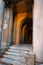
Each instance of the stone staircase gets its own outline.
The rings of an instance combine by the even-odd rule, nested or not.
[[[0,58],[0,65],[34,65],[34,54],[31,50],[30,52],[30,49],[27,47],[20,46],[14,45],[10,47],[9,48],[6,52],[5,50],[5,53],[4,53],[2,58]]]

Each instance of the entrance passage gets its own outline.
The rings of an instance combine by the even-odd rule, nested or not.
[[[32,24],[32,19],[31,18],[27,18],[22,21],[23,22],[21,28],[21,40],[22,44],[32,44],[32,27],[33,29]]]

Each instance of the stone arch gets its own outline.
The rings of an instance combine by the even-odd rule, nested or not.
[[[14,23],[15,21],[14,26],[15,24],[14,29],[14,35],[15,35],[13,39],[15,41],[13,41],[15,44],[19,44],[20,42],[20,27],[22,20],[26,18],[27,17],[27,13],[18,13],[15,18],[15,19]]]
[[[22,41],[24,38],[24,32],[26,32],[25,29],[26,31],[29,26],[33,27],[32,26],[32,19],[27,17],[25,18],[24,18],[20,24],[20,43],[24,43]],[[32,37],[32,28],[30,31]],[[22,35],[23,33],[23,37]],[[31,39],[32,41],[32,38]]]
[[[24,43],[24,33],[26,29],[27,25],[24,25],[22,29],[21,30],[20,37],[21,35],[20,40],[21,41],[19,42]]]
[[[30,19],[28,20],[32,19],[28,17],[27,13],[20,13],[16,15],[15,19],[15,23],[14,30],[15,28],[14,35],[15,35],[13,39],[15,40],[14,43],[16,44],[20,44],[21,42],[21,35],[20,37],[21,33],[21,29],[22,25],[24,22],[24,21]],[[30,24],[28,21],[26,24]]]

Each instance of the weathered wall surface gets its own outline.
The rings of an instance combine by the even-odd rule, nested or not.
[[[33,50],[36,55],[36,61],[41,62],[43,62],[43,6],[42,8],[43,4],[43,0],[34,0],[34,5],[33,18]]]
[[[1,36],[2,32],[2,28],[3,16],[4,9],[5,3],[4,4],[3,0],[0,0],[0,46],[3,47],[3,43],[1,44],[2,39],[1,41],[2,37],[2,34]]]

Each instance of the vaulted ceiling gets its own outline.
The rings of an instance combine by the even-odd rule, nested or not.
[[[9,4],[13,3],[17,3],[22,1],[24,0],[3,0],[7,3],[11,3]],[[33,3],[35,1],[33,0],[28,0],[28,1]],[[26,1],[27,0],[25,0],[25,1]]]
[[[4,0],[7,8],[8,6],[9,8],[9,4],[11,7],[13,3],[13,12],[18,13],[25,12],[29,12],[31,16],[32,14],[33,9],[32,11],[33,7],[34,0]]]
[[[9,4],[13,4],[11,3],[16,4],[23,1],[29,2],[31,4],[30,7],[34,2],[34,0],[4,0],[7,6],[9,6]]]

